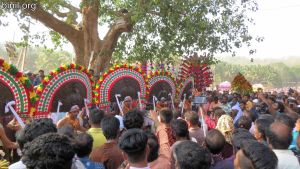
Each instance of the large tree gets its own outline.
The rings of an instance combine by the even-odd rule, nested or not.
[[[129,60],[133,60],[144,61],[156,59],[160,61],[166,61],[175,56],[181,56],[196,51],[205,51],[213,54],[217,52],[233,52],[234,47],[240,48],[243,44],[250,46],[250,42],[254,39],[248,32],[248,23],[253,23],[252,19],[248,17],[249,12],[257,11],[257,3],[253,0],[81,0],[80,5],[76,6],[74,1],[68,0],[2,0],[1,3],[19,3],[20,7],[24,4],[37,4],[35,10],[26,7],[23,11],[10,8],[0,8],[0,14],[4,15],[12,13],[21,20],[25,18],[33,18],[42,23],[47,27],[51,29],[50,33],[54,42],[58,44],[63,37],[73,45],[76,56],[76,63],[87,66],[93,52],[92,66],[97,72],[105,70],[109,65],[112,58],[125,58]],[[100,39],[99,34],[99,25],[106,25],[109,29],[104,38]],[[1,18],[0,24],[6,23]]]

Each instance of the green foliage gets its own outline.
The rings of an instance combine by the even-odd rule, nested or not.
[[[245,77],[251,84],[260,83],[267,87],[278,87],[293,86],[300,83],[300,77],[299,73],[300,69],[300,66],[293,67],[289,67],[283,63],[274,63],[267,65],[256,64],[254,65],[249,65],[233,64],[224,62],[220,62],[219,64],[212,66],[213,71],[214,75],[215,84],[219,84],[220,82],[227,81],[232,81],[235,75],[241,72]]]

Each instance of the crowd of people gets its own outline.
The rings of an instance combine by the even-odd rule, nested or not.
[[[257,93],[241,95],[236,93],[219,93],[215,91],[208,91],[196,94],[205,96],[207,102],[199,105],[193,103],[193,96],[184,103],[180,104],[184,108],[174,107],[163,97],[156,105],[156,111],[153,110],[153,105],[149,104],[142,109],[134,104],[131,96],[125,97],[122,111],[117,105],[113,103],[110,111],[102,110],[95,105],[85,110],[86,115],[83,119],[80,107],[76,105],[72,107],[65,117],[54,124],[52,120],[47,118],[36,119],[27,124],[24,128],[16,127],[16,142],[9,141],[0,127],[1,140],[5,148],[20,149],[20,161],[10,164],[9,169],[300,169],[300,119],[299,115],[300,95],[296,90],[289,90],[289,93]]]

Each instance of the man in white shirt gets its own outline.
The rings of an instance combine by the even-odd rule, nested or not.
[[[129,162],[129,169],[151,169],[148,165],[147,158],[148,153],[149,155],[149,148],[147,145],[148,138],[146,134],[140,129],[130,129],[123,133],[119,140],[118,146],[122,151],[124,159]]]
[[[297,158],[291,150],[287,150],[292,140],[292,128],[280,121],[275,121],[275,122],[271,124],[269,131],[267,134],[267,139],[270,146],[272,148],[278,159],[278,169],[298,169],[300,168],[300,164]]]

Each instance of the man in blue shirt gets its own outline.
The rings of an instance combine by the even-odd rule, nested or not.
[[[76,154],[78,158],[84,165],[86,169],[105,169],[104,165],[101,163],[94,162],[89,159],[89,156],[92,150],[93,143],[93,139],[91,135],[84,133],[80,133],[76,138],[75,148]]]

